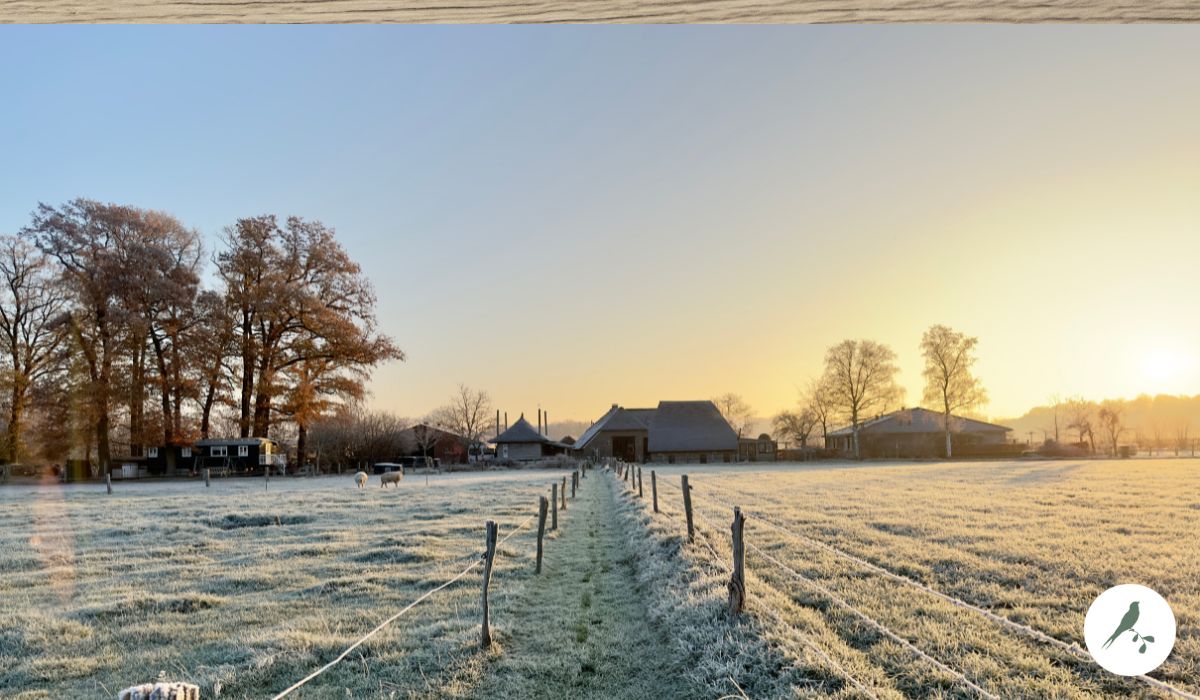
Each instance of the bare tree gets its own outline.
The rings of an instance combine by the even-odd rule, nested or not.
[[[831,406],[851,420],[854,457],[861,458],[859,430],[861,419],[873,411],[884,408],[900,400],[903,394],[895,379],[898,372],[895,353],[885,345],[869,340],[846,340],[829,348],[826,354],[824,375],[830,394]]]
[[[1056,393],[1051,395],[1048,399],[1048,406],[1050,410],[1053,423],[1053,427],[1054,440],[1056,445],[1060,443],[1060,417],[1063,407],[1063,403],[1060,395]]]
[[[740,395],[733,393],[726,393],[711,399],[723,416],[740,438],[745,436],[753,426],[753,417],[751,408]]]
[[[429,457],[431,449],[432,451],[443,433],[432,425],[438,420],[435,416],[431,415],[422,419],[412,430],[413,437],[417,447],[424,457]]]
[[[435,411],[438,426],[463,437],[468,443],[468,447],[479,448],[482,438],[486,433],[492,417],[492,405],[490,396],[485,390],[474,390],[464,384],[460,384],[456,393],[451,397],[450,402]]]
[[[1186,420],[1178,424],[1175,430],[1174,454],[1177,458],[1182,450],[1186,450],[1189,444],[1189,439],[1190,425]]]
[[[924,400],[928,406],[935,407],[943,412],[946,458],[952,457],[953,412],[974,408],[987,400],[986,392],[971,371],[977,359],[975,355],[978,339],[956,331],[944,325],[933,325],[924,334],[920,345],[926,363],[923,373],[925,379]]]
[[[1101,403],[1098,413],[1098,417],[1103,434],[1109,441],[1112,457],[1118,455],[1120,437],[1126,430],[1124,423],[1125,402],[1121,400],[1107,400]]]
[[[811,410],[802,409],[797,411],[784,411],[774,417],[773,422],[777,435],[795,443],[802,449],[807,448],[807,443],[816,427],[818,420],[816,416]]]
[[[9,461],[18,462],[22,459],[26,412],[32,391],[45,378],[60,367],[62,362],[60,351],[64,343],[66,327],[59,320],[66,308],[66,300],[54,286],[54,271],[49,260],[24,238],[4,235],[0,240],[0,337],[9,364],[8,381],[9,412],[3,454]]]
[[[827,377],[821,376],[810,380],[801,398],[800,403],[806,410],[812,413],[821,429],[822,447],[828,447],[828,434],[830,424],[836,419],[836,415],[832,397],[833,393],[830,388]]]
[[[1079,396],[1075,396],[1067,400],[1065,404],[1065,411],[1067,419],[1067,429],[1077,431],[1077,443],[1084,443],[1084,438],[1087,438],[1092,452],[1095,453],[1095,442],[1093,420],[1096,410],[1095,405]]]

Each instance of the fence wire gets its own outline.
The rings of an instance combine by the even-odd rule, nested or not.
[[[1030,626],[1020,623],[981,607],[945,593],[925,584],[893,571],[829,544],[790,530],[757,512],[743,509],[743,513],[781,534],[804,542],[859,565],[887,578],[923,591],[955,606],[978,613],[990,620],[1011,630],[1063,650],[1089,663],[1095,663],[1090,654],[1076,644],[1068,643]],[[1200,700],[1200,696],[1146,675],[1140,675],[1133,678],[1172,695],[1187,700]],[[708,494],[698,496],[693,486],[693,498],[699,498],[712,504],[732,510],[733,506],[723,502]]]

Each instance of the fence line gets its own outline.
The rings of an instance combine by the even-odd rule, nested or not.
[[[416,606],[436,593],[454,584],[474,569],[484,564],[482,558],[478,558],[449,580],[427,591],[392,616],[382,622],[347,648],[336,658],[278,694],[273,696],[272,700],[280,700],[306,684],[336,665],[357,648]],[[504,543],[518,532],[528,526],[538,515],[535,514],[513,528],[511,532],[497,542],[497,547]],[[463,556],[478,556],[477,554]]]
[[[800,640],[803,645],[812,651],[851,683],[855,687],[874,700],[878,700],[878,696],[870,689],[858,680],[837,661],[818,645],[806,638],[801,637]],[[700,532],[703,536],[701,544],[708,550],[714,563],[718,565],[725,573],[732,573],[732,569],[716,551],[709,541],[709,532]],[[759,599],[754,599],[755,605],[772,616],[780,625],[786,628],[794,628],[784,620],[779,612]],[[708,519],[700,515],[700,520],[707,528],[716,529]]]
[[[955,606],[975,612],[1000,625],[1065,651],[1088,663],[1095,663],[1090,654],[1076,644],[1068,643],[1030,626],[1017,622],[979,606],[945,593],[925,584],[876,564],[832,545],[788,529],[755,511],[743,510],[747,515],[785,536],[800,540],[869,569],[885,577],[921,590]],[[1180,698],[1188,700],[1200,700],[1200,697],[1145,674],[1133,677],[1151,686]],[[705,494],[698,497],[715,505],[732,509],[731,505],[721,502],[711,495]]]
[[[819,591],[840,607],[857,616],[889,638],[903,646],[944,672],[956,677],[979,695],[990,700],[999,700],[999,697],[987,691],[969,679],[965,675],[926,653],[870,616],[864,613],[831,591],[810,578],[804,576],[760,548],[751,541],[748,547],[796,579]]]

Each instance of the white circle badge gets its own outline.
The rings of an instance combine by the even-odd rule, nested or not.
[[[1176,623],[1172,610],[1165,600],[1153,590],[1139,584],[1123,584],[1108,589],[1096,598],[1087,612],[1084,623],[1084,639],[1089,652],[1099,665],[1112,673],[1124,676],[1135,676],[1149,673],[1157,668],[1167,659],[1175,643]]]

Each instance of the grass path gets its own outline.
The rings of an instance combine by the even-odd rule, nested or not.
[[[647,615],[635,583],[633,561],[616,514],[617,503],[602,471],[582,480],[578,498],[568,503],[570,510],[560,514],[560,531],[556,538],[547,542],[543,573],[532,582],[513,612],[514,627],[506,631],[504,654],[497,657],[469,697],[492,700],[499,698],[549,698],[662,699],[691,697],[679,674],[679,661],[647,622]]]

